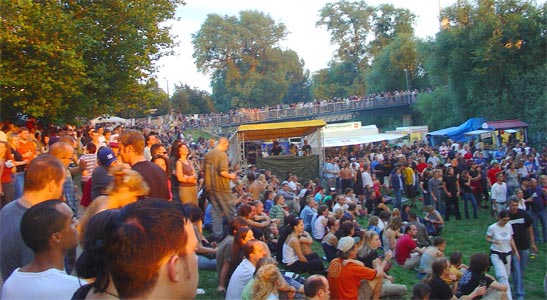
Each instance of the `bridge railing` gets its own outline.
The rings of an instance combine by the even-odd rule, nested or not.
[[[325,102],[298,104],[292,107],[288,105],[281,108],[270,108],[249,110],[244,112],[240,111],[227,115],[210,115],[201,120],[201,125],[205,127],[213,126],[215,127],[234,126],[249,123],[256,123],[289,118],[304,117],[337,112],[358,110],[407,105],[414,103],[416,101],[418,94],[412,93],[388,97],[367,97],[355,99],[346,99],[335,102]]]

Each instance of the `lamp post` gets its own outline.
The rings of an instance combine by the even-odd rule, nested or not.
[[[409,88],[408,72],[408,69],[405,68],[404,71],[405,72],[406,84],[407,91],[411,90]]]
[[[166,80],[166,85],[167,99],[168,113],[170,121],[172,120],[172,110],[170,100],[169,83],[168,78],[166,77],[163,78]]]

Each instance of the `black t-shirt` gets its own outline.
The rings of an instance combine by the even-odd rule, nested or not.
[[[170,195],[167,183],[167,176],[164,170],[154,163],[147,161],[142,161],[137,163],[132,166],[132,170],[137,171],[144,179],[150,189],[148,197],[153,198],[170,199]]]
[[[515,243],[518,250],[525,250],[530,248],[530,238],[528,229],[532,224],[532,220],[528,213],[521,209],[519,209],[515,214],[509,213],[510,219],[509,224],[511,224],[513,229],[513,238]]]
[[[279,146],[273,146],[271,150],[271,155],[277,156],[275,155],[280,155],[282,151],[282,148]]]
[[[487,289],[493,281],[490,277],[488,277],[484,274],[469,271],[465,271],[459,283],[458,288],[456,295],[459,298],[465,295],[471,294],[479,284],[480,280],[484,280],[486,284]],[[482,296],[479,296],[474,299],[482,299]],[[435,298],[430,298],[433,299]]]
[[[358,261],[359,260],[364,263],[365,266],[369,268],[374,269],[372,261],[373,262],[376,258],[380,257],[379,256],[376,250],[374,250],[366,256],[362,257],[358,257]]]
[[[429,284],[430,288],[431,288],[430,299],[443,300],[448,300],[452,298],[453,297],[453,293],[449,285],[447,285],[445,281],[439,277],[435,276],[433,278]]]
[[[423,189],[428,192],[429,190],[429,182],[430,178],[428,177],[423,177],[421,181],[423,185]]]
[[[15,149],[11,148],[12,153],[16,162],[21,162],[24,160],[22,155],[17,151]],[[25,170],[26,165],[18,165],[20,166],[16,166],[16,172],[24,172]]]
[[[460,189],[462,193],[470,193],[471,191],[471,187],[467,185],[466,186],[467,180],[467,178],[460,177],[459,180]]]
[[[455,175],[451,176],[446,175],[444,176],[443,177],[443,182],[446,183],[446,190],[454,195],[451,196],[456,196],[455,193],[457,193],[457,179]]]

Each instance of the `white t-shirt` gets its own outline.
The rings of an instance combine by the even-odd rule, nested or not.
[[[511,246],[511,242],[513,234],[513,230],[511,225],[507,223],[504,227],[500,227],[497,222],[489,226],[487,232],[487,236],[491,237],[491,238],[498,243],[492,243],[490,249],[498,252],[507,253],[512,250]]]
[[[315,239],[322,239],[324,236],[326,232],[326,228],[324,224],[322,222],[325,218],[326,220],[325,216],[321,215],[320,216],[316,218],[315,223],[312,225],[314,226],[313,235]]]
[[[8,278],[4,283],[2,290],[1,299],[54,299],[56,300],[71,299],[74,293],[80,286],[78,278],[69,275],[64,271],[52,268],[42,272],[21,272],[18,267]]]
[[[501,185],[497,182],[492,185],[491,190],[491,198],[497,202],[502,203],[506,202],[507,198],[507,186],[505,182],[504,183],[503,181]]]
[[[372,188],[373,184],[373,182],[371,176],[369,172],[364,172],[363,171],[362,176],[363,187],[369,186],[369,188]]]
[[[226,300],[236,300],[241,298],[241,295],[245,286],[252,278],[256,268],[249,260],[245,258],[238,266],[235,270],[231,277],[229,282],[228,287],[226,294]]]

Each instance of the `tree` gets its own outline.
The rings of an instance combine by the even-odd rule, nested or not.
[[[545,29],[546,4],[537,7],[534,2],[510,0],[502,1],[487,0],[470,2],[462,1],[444,10],[442,14],[446,21],[443,29],[437,36],[434,44],[424,48],[430,54],[425,65],[431,82],[447,86],[448,92],[437,100],[444,102],[450,101],[451,112],[459,116],[461,121],[471,117],[482,116],[490,120],[497,120],[509,118],[519,118],[531,124],[530,132],[532,136],[545,137],[547,130],[545,119],[547,112],[545,87],[547,47],[545,36]],[[428,113],[437,113],[440,111],[432,110]]]
[[[193,88],[185,84],[183,85],[176,85],[174,94],[170,99],[173,108],[177,113],[190,114],[194,114],[209,113],[214,111],[213,103],[211,97],[208,92],[194,88]]]
[[[1,36],[0,45],[2,53],[1,68],[2,105],[4,114],[20,112],[40,117],[47,116],[53,119],[72,119],[79,116],[90,117],[104,113],[115,113],[132,106],[139,110],[148,109],[150,86],[152,75],[155,70],[154,61],[166,54],[173,43],[168,28],[159,24],[172,17],[178,4],[183,4],[183,0],[131,1],[114,0],[110,1],[85,1],[4,1],[2,7],[2,25],[7,29]]]
[[[0,79],[2,110],[2,117],[13,116],[19,112],[36,116],[56,116],[67,111],[69,107],[66,99],[78,98],[82,93],[80,87],[89,82],[85,75],[85,65],[81,53],[76,50],[78,45],[73,36],[74,28],[69,16],[59,5],[42,3],[35,1],[3,1],[1,8],[2,33],[0,37]]]
[[[408,34],[399,34],[394,40],[382,49],[375,59],[367,76],[367,81],[368,91],[374,93],[385,92],[389,92],[397,90],[406,90],[406,75],[411,80],[417,68],[416,43],[412,36]],[[410,87],[414,88],[417,87],[413,85]]]
[[[241,11],[239,17],[231,16],[221,16],[214,14],[209,15],[198,32],[192,35],[194,48],[193,54],[198,70],[211,76],[215,107],[219,110],[243,107],[259,107],[267,105],[279,104],[287,95],[290,86],[295,94],[302,94],[301,98],[305,96],[305,86],[301,86],[305,79],[303,68],[303,63],[295,52],[290,50],[281,50],[278,45],[279,41],[288,35],[284,24],[276,24],[269,16],[257,11]]]
[[[382,49],[394,41],[397,36],[402,35],[414,36],[412,25],[415,19],[414,15],[406,9],[400,9],[388,4],[383,4],[377,7],[368,5],[365,1],[352,2],[343,0],[335,3],[327,3],[320,11],[320,19],[316,22],[316,26],[326,26],[331,35],[331,43],[337,46],[336,55],[331,67],[343,66],[344,69],[351,69],[352,78],[339,83],[330,81],[326,87],[321,81],[313,81],[323,86],[311,89],[317,92],[326,88],[330,85],[340,85],[339,89],[335,87],[327,88],[332,92],[326,93],[331,95],[334,90],[339,96],[344,89],[351,94],[364,94],[367,89],[366,75],[370,70],[370,65],[377,57]]]

